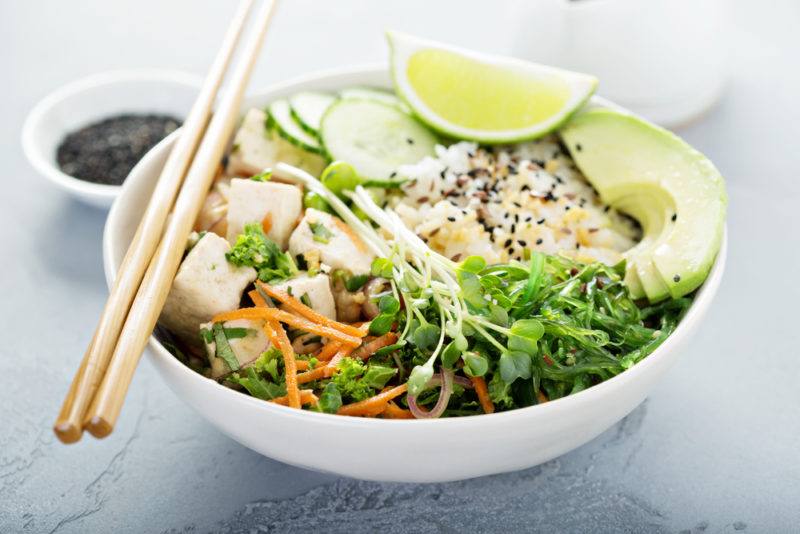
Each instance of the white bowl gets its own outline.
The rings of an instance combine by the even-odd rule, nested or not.
[[[291,409],[265,402],[224,387],[192,371],[177,360],[153,337],[147,354],[172,390],[207,420],[240,443],[260,453],[289,464],[364,479],[387,481],[437,482],[469,478],[527,468],[555,458],[591,440],[633,410],[674,362],[705,314],[720,284],[726,256],[725,240],[711,272],[681,324],[662,346],[640,363],[616,377],[574,395],[540,405],[495,414],[432,420],[389,420],[345,417]],[[109,215],[104,234],[104,268],[109,285],[118,268],[175,137],[171,136],[152,150],[131,173]],[[262,106],[273,99],[301,90],[332,90],[354,85],[390,86],[389,74],[383,68],[365,68],[312,75],[275,86],[251,99],[249,104]]]
[[[89,76],[61,87],[40,101],[31,111],[26,119],[22,134],[22,143],[25,154],[35,169],[55,184],[80,200],[99,207],[109,207],[119,193],[120,186],[94,183],[78,179],[64,173],[59,169],[56,159],[57,147],[66,135],[89,124],[120,113],[155,113],[172,115],[182,119],[187,115],[202,83],[202,79],[194,75],[176,71],[154,70],[133,70],[129,71],[113,71]]]

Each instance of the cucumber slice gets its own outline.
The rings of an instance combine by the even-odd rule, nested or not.
[[[304,131],[291,115],[289,102],[285,99],[280,99],[271,103],[267,108],[267,118],[266,122],[267,128],[273,129],[282,137],[291,143],[310,152],[321,153],[322,149],[319,142],[315,137]]]
[[[327,109],[337,98],[326,93],[308,92],[302,92],[289,97],[290,111],[292,116],[300,125],[306,131],[317,138],[322,117]]]
[[[340,91],[339,95],[343,98],[374,100],[396,106],[407,112],[410,110],[404,102],[391,92],[380,89],[369,87],[354,87]]]
[[[331,159],[348,162],[354,167],[360,177],[370,179],[389,179],[400,165],[416,163],[425,157],[434,155],[434,148],[438,140],[432,132],[408,114],[392,105],[374,100],[343,98],[331,105],[323,117],[320,132],[320,139]]]

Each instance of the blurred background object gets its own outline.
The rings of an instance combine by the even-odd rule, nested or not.
[[[519,6],[521,28],[515,48],[518,56],[531,60],[593,74],[601,80],[598,93],[650,119],[668,127],[680,126],[697,117],[712,106],[720,96],[727,78],[727,54],[729,47],[729,1],[724,0],[537,0]]]

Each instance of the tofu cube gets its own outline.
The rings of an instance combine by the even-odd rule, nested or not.
[[[160,317],[160,323],[189,345],[201,347],[198,325],[207,322],[216,314],[237,309],[244,289],[256,279],[256,271],[250,267],[236,267],[227,261],[224,254],[231,248],[226,240],[212,233],[207,233],[197,243],[188,254],[181,265],[174,280]]]
[[[306,274],[302,274],[297,277],[275,285],[274,287],[290,293],[294,297],[301,301],[304,295],[308,296],[308,305],[317,312],[331,319],[336,319],[336,307],[328,276],[321,273],[311,277]]]
[[[261,225],[265,218],[269,216],[269,229],[267,236],[285,250],[288,243],[288,239],[302,212],[302,193],[299,187],[293,185],[273,182],[261,182],[248,179],[234,178],[231,183],[228,193],[227,228],[227,239],[233,245],[246,224],[255,222]]]
[[[359,237],[341,220],[325,212],[309,208],[289,239],[289,250],[292,255],[296,256],[310,252],[318,251],[320,261],[334,269],[345,269],[354,274],[366,274],[370,272],[372,262],[375,257]]]
[[[243,319],[238,319],[222,323],[228,342],[239,364],[240,369],[250,365],[265,351],[271,346],[259,322]],[[206,340],[205,347],[211,369],[211,377],[217,379],[231,372],[226,362],[216,354],[216,342],[213,335],[213,324],[209,322],[200,325],[200,330],[207,330],[210,334],[210,341]]]
[[[275,133],[266,128],[266,115],[264,111],[255,107],[247,112],[238,131],[235,136],[229,157],[228,170],[229,174],[236,176],[251,176],[262,172],[267,168],[274,168],[279,161],[305,170],[315,176],[319,176],[327,162],[320,156],[296,147]]]

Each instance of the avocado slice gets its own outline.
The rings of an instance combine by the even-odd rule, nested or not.
[[[646,297],[653,303],[668,298],[670,294],[668,286],[664,283],[651,258],[653,250],[670,224],[669,214],[674,212],[674,207],[669,200],[657,192],[647,192],[645,187],[640,192],[634,195],[620,199],[615,203],[615,207],[638,220],[642,226],[643,236],[640,242],[624,254],[630,268],[626,269],[625,281],[629,288],[632,297],[636,299]]]
[[[644,242],[629,251],[628,269],[635,271],[642,290],[652,303],[670,296],[677,298],[687,294],[701,285],[710,270],[720,246],[723,232],[727,201],[723,177],[708,159],[675,135],[636,116],[612,109],[594,108],[581,113],[569,122],[560,133],[576,164],[599,193],[604,202],[627,212],[640,221],[645,232]],[[639,290],[634,280],[632,290]]]

